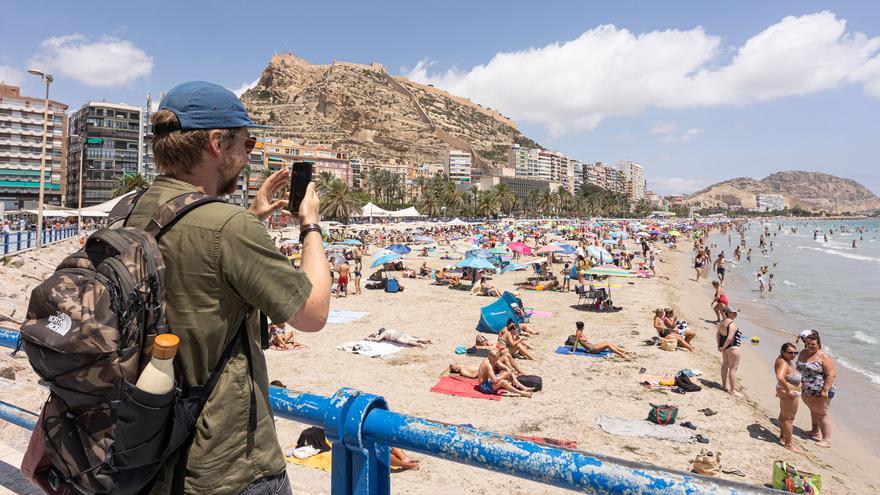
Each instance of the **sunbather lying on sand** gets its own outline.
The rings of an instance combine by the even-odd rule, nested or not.
[[[506,371],[496,375],[494,370],[493,361],[497,361],[499,357],[497,350],[491,350],[488,358],[481,362],[478,372],[479,388],[480,392],[491,395],[495,394],[502,389],[516,395],[524,397],[532,397],[532,391],[518,382],[515,378],[512,373]]]
[[[431,345],[432,341],[428,339],[413,336],[401,331],[387,330],[382,326],[377,332],[366,337],[365,340],[377,342],[384,341],[410,346],[424,348],[426,343]]]
[[[572,353],[576,352],[576,348],[579,346],[585,349],[592,354],[598,354],[606,350],[610,350],[611,352],[627,361],[631,361],[631,357],[617,346],[607,342],[590,343],[584,335],[584,323],[580,321],[576,323],[576,331],[573,345],[572,346]]]
[[[437,274],[438,279],[445,279],[452,285],[459,285],[461,282],[461,277],[458,275],[447,271],[452,267],[445,267],[440,270]]]

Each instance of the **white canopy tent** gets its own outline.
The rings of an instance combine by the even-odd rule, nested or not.
[[[415,208],[411,206],[411,207],[397,211],[391,212],[391,216],[397,218],[414,217],[418,217],[422,216]]]
[[[453,219],[453,220],[446,222],[446,225],[455,226],[461,226],[470,225],[466,222],[465,222],[458,218]]]
[[[360,216],[365,217],[390,217],[393,213],[377,206],[371,202],[368,202],[363,208]]]

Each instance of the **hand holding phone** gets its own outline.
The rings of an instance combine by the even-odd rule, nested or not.
[[[290,187],[288,211],[292,214],[298,214],[300,205],[306,193],[307,188],[312,179],[313,162],[293,162],[290,171]]]

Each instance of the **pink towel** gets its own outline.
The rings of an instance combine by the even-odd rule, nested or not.
[[[550,317],[554,316],[552,312],[536,310],[533,310],[529,312],[529,316],[542,317]]]
[[[477,390],[478,380],[474,379],[456,376],[444,376],[429,390],[432,392],[462,397],[466,397],[500,401],[501,396],[484,394]]]

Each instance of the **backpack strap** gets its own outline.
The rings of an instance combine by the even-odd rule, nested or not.
[[[147,191],[147,188],[138,190],[135,194],[129,194],[123,197],[111,210],[108,215],[106,226],[108,228],[122,220],[126,223],[140,197]]]
[[[209,196],[200,192],[188,192],[175,197],[159,206],[153,215],[144,230],[158,241],[174,224],[191,211],[203,205],[218,202],[224,202],[222,199]]]

